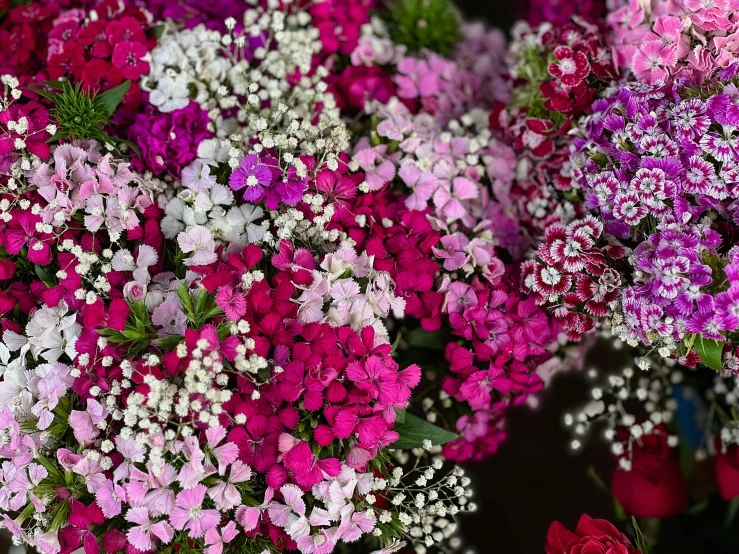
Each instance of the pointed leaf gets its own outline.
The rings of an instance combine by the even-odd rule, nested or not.
[[[35,87],[26,87],[28,90],[32,91],[41,96],[53,102],[55,102],[56,97],[57,95],[48,91],[43,90]]]
[[[456,434],[445,430],[411,414],[406,413],[403,421],[398,423],[397,419],[393,430],[399,433],[399,439],[391,445],[392,448],[403,449],[422,448],[424,440],[429,439],[433,445],[441,445],[451,441],[457,438]]]
[[[105,111],[109,117],[113,115],[116,109],[131,86],[131,81],[127,80],[121,84],[95,97],[95,103],[101,106]]]
[[[714,370],[720,370],[722,367],[722,354],[724,343],[724,341],[719,341],[712,339],[706,339],[701,335],[697,335],[695,342],[695,349],[702,363]]]

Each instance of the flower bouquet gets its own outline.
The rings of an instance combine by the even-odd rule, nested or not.
[[[615,373],[591,371],[593,397],[563,419],[577,451],[588,436],[603,430],[616,466],[592,472],[614,498],[614,523],[588,517],[550,528],[544,551],[550,554],[680,552],[691,544],[688,530],[725,522],[716,544],[734,544],[739,491],[739,240],[739,6],[728,1],[667,0],[573,3],[527,2],[508,42],[502,31],[464,19],[448,0],[253,0],[41,0],[31,3],[0,0],[0,516],[15,540],[46,553],[219,554],[451,552],[463,546],[456,518],[476,509],[465,467],[489,459],[506,439],[506,415],[517,406],[537,406],[539,392],[555,372],[582,367],[586,355],[609,341],[629,361]]]

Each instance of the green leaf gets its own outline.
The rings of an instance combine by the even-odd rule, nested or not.
[[[188,289],[184,283],[180,283],[178,287],[178,296],[182,301],[184,310],[187,315],[190,315],[192,312],[192,300]]]
[[[70,509],[68,500],[64,500],[53,508],[50,514],[51,520],[49,527],[51,531],[59,530],[67,521]]]
[[[395,340],[392,345],[391,354],[391,356],[394,355],[401,340],[402,336],[402,332],[400,331],[399,330]]]
[[[424,440],[429,439],[433,445],[441,445],[451,441],[457,438],[456,434],[445,430],[411,414],[406,413],[403,422],[396,421],[394,429],[399,435],[399,439],[391,445],[392,448],[403,449],[422,448]]]
[[[42,282],[48,286],[55,287],[55,274],[47,267],[41,266],[38,264],[34,264],[34,269],[36,274]]]
[[[396,419],[395,424],[401,424],[405,422],[407,413],[405,409],[401,410],[397,408],[395,408],[396,415]]]
[[[739,496],[731,500],[728,505],[728,508],[724,523],[725,528],[730,528],[735,520],[737,515],[739,512]]]
[[[720,370],[722,367],[722,352],[724,344],[724,341],[719,341],[712,339],[706,339],[701,335],[697,335],[695,342],[695,349],[702,363],[714,370]]]
[[[95,97],[95,103],[103,108],[109,117],[113,115],[116,109],[131,86],[131,80],[126,80],[121,84]]]
[[[36,454],[36,460],[48,471],[49,475],[57,481],[61,481],[63,478],[62,474],[54,463],[49,459],[40,454]]]
[[[163,34],[165,29],[165,25],[161,24],[156,26],[155,26],[152,31],[153,34],[156,39],[160,39],[161,38]]]
[[[56,94],[40,89],[36,87],[26,87],[27,89],[32,91],[41,96],[49,100],[54,101],[56,97]]]
[[[642,554],[649,554],[649,545],[646,540],[641,530],[635,517],[632,516],[631,520],[635,531],[635,540],[637,548],[641,551]]]

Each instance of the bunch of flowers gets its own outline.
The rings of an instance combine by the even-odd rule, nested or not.
[[[96,6],[93,18],[84,9],[71,9],[63,11],[54,20],[48,35],[47,77],[52,80],[64,79],[74,83],[80,83],[86,91],[103,92],[119,85],[127,79],[132,82],[123,105],[127,111],[135,111],[139,105],[141,93],[137,81],[150,70],[149,62],[144,59],[155,43],[154,32],[142,10],[126,7],[122,4],[109,3],[109,5]]]
[[[568,191],[579,186],[574,178],[570,158],[570,131],[586,113],[595,98],[599,96],[616,76],[612,58],[598,26],[580,19],[555,25],[544,23],[532,29],[526,22],[518,22],[513,30],[514,34],[509,53],[514,88],[512,98],[507,110],[502,112],[492,122],[494,126],[503,126],[507,140],[511,141],[519,153],[519,164],[525,164],[520,171],[525,174],[525,189],[545,190],[553,186],[557,190]]]
[[[340,106],[368,111],[365,102],[370,98],[386,105],[395,95],[414,112],[429,113],[442,127],[476,108],[488,109],[500,101],[508,101],[509,88],[504,76],[502,54],[505,48],[505,38],[499,30],[486,28],[480,24],[461,24],[459,30],[460,38],[445,56],[435,50],[436,41],[411,50],[381,23],[366,26],[350,56],[350,64],[331,79]]]
[[[613,249],[628,249],[627,265],[620,276],[608,269],[608,282],[616,286],[623,282],[618,303],[610,296],[611,307],[601,306],[595,316],[614,315],[614,333],[633,345],[640,343],[656,348],[663,357],[675,352],[684,358],[696,347],[703,352],[703,342],[720,340],[736,329],[731,313],[735,253],[725,238],[735,224],[731,194],[734,153],[731,147],[733,128],[730,123],[733,101],[729,91],[734,89],[727,74],[701,89],[647,85],[627,85],[608,99],[594,103],[595,114],[588,124],[587,139],[583,141],[581,180],[591,206],[597,209],[611,246],[604,243],[601,257],[613,267]],[[540,250],[544,264],[538,271],[537,291],[545,295],[564,295],[566,308],[569,288],[578,284],[561,271],[570,271],[593,244],[584,245],[565,238],[562,252]],[[595,288],[580,293],[578,303],[593,297]]]
[[[517,158],[526,161],[558,151],[557,132],[561,123],[568,138],[554,169],[534,164],[541,177],[537,184],[543,205],[553,197],[575,202],[566,220],[543,212],[535,260],[524,262],[522,281],[541,307],[549,311],[572,338],[588,333],[600,335],[617,345],[628,344],[636,364],[606,377],[592,389],[592,397],[578,413],[565,415],[565,425],[573,430],[572,449],[582,449],[585,437],[606,426],[604,436],[614,456],[616,469],[610,476],[610,492],[624,513],[641,518],[664,518],[686,512],[691,502],[707,501],[709,496],[696,489],[696,477],[708,455],[715,456],[716,487],[725,500],[736,497],[735,344],[737,327],[733,310],[736,285],[735,121],[737,72],[733,43],[735,7],[728,3],[635,2],[613,7],[607,19],[611,33],[604,33],[603,20],[586,27],[599,45],[610,44],[621,78],[608,66],[586,78],[589,58],[562,50],[553,58],[566,61],[566,70],[552,66],[545,73],[538,58],[528,59],[521,54],[548,40],[569,24],[541,23],[538,35],[526,34],[514,46],[513,114],[520,105],[556,114],[563,119],[526,120],[526,129],[552,140],[516,143]],[[631,545],[610,532],[569,534],[555,524],[547,546],[551,552],[607,551],[631,552]],[[549,91],[553,79],[585,79],[584,96],[551,96]],[[506,111],[494,110],[490,118],[494,128],[506,127]],[[652,547],[642,537],[634,520],[637,543],[642,552]],[[685,415],[695,397],[697,416]]]
[[[503,421],[506,407],[521,403],[544,385],[536,370],[560,362],[552,356],[558,349],[559,324],[520,292],[519,272],[521,257],[530,244],[530,238],[518,223],[518,193],[513,188],[515,153],[491,133],[486,114],[477,109],[443,127],[427,113],[414,114],[396,98],[387,104],[366,104],[375,119],[376,145],[360,141],[349,166],[365,171],[367,194],[361,195],[338,213],[338,223],[349,229],[348,237],[374,257],[377,267],[388,271],[406,304],[403,325],[408,346],[445,348],[446,364],[437,368],[438,397],[422,399],[421,408],[428,421],[445,421],[460,437],[444,446],[444,456],[458,461],[489,458],[504,438]],[[424,332],[435,333],[437,345],[418,339]],[[506,266],[501,258],[503,253],[517,261]]]
[[[659,82],[669,82],[679,76],[695,84],[699,84],[716,70],[727,67],[736,62],[739,51],[737,36],[736,6],[734,2],[704,2],[697,0],[686,0],[678,2],[671,0],[652,0],[645,2],[630,0],[608,14],[607,20],[611,31],[610,41],[613,45],[617,66],[628,68],[640,82],[655,84]]]
[[[483,298],[505,288],[514,297],[506,308],[496,303],[488,334],[472,337],[461,320],[453,328],[486,363],[509,342],[501,326],[510,322],[519,358],[532,360],[512,369],[521,396],[537,387],[525,378],[535,367],[541,323],[513,284],[502,286],[503,267],[483,213],[488,203],[482,159],[496,172],[491,150],[506,150],[491,138],[482,110],[450,128],[461,138],[450,148],[442,127],[428,114],[400,113],[420,129],[426,119],[430,128],[418,150],[404,147],[405,159],[391,147],[351,138],[328,81],[339,55],[350,55],[360,46],[347,35],[333,52],[327,46],[326,12],[269,2],[216,21],[209,9],[150,6],[161,24],[137,6],[66,6],[49,31],[48,69],[53,80],[24,93],[17,76],[5,75],[0,114],[0,246],[0,313],[2,320],[0,391],[0,513],[15,538],[50,554],[180,551],[325,554],[355,542],[383,554],[410,546],[419,552],[454,539],[457,513],[473,510],[469,477],[438,454],[457,435],[407,411],[422,374],[402,339],[404,320],[424,334],[439,329],[449,316],[451,276],[470,283]],[[440,165],[427,197],[408,201],[427,155]],[[486,38],[459,48],[470,69]],[[498,78],[497,69],[481,64],[476,83]],[[405,181],[395,192],[386,184],[397,173]],[[471,402],[488,417],[491,402]],[[432,197],[439,211],[433,219],[425,201]],[[344,15],[366,24],[360,9]]]

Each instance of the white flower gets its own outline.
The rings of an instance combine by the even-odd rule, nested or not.
[[[134,261],[133,257],[129,250],[123,249],[116,252],[112,259],[111,266],[116,271],[121,271],[132,272],[134,281],[140,282],[145,285],[149,283],[150,277],[148,268],[156,264],[158,260],[158,254],[154,248],[145,244],[140,244],[136,260]]]
[[[217,256],[215,252],[215,242],[209,229],[199,225],[188,229],[187,231],[178,235],[177,240],[181,250],[185,253],[194,253],[191,257],[185,260],[185,265],[209,265],[217,260]]]
[[[263,227],[256,222],[265,215],[261,207],[248,204],[244,204],[233,208],[227,214],[226,219],[229,229],[226,235],[226,240],[229,244],[228,251],[243,249],[244,246],[258,242],[264,237],[265,231]]]
[[[189,103],[189,91],[185,79],[175,79],[165,76],[158,81],[157,88],[150,93],[150,103],[158,107],[161,112],[166,113],[186,107]]]
[[[229,146],[222,144],[220,140],[216,139],[208,139],[201,142],[198,147],[198,162],[212,166],[216,166],[229,160]]]

